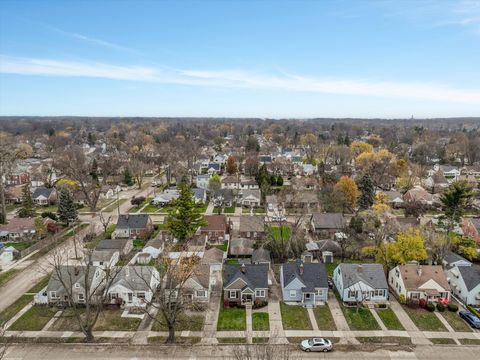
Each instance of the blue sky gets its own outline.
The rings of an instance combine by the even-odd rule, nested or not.
[[[286,117],[405,117],[480,116],[480,0],[322,1],[129,1],[48,1],[2,0],[0,4],[0,115],[169,116]]]

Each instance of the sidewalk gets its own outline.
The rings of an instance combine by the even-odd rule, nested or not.
[[[216,338],[217,336],[217,325],[220,308],[220,294],[218,289],[212,292],[208,308],[207,308],[205,316],[205,321],[203,330],[203,334],[201,342],[203,344],[217,344],[218,342]],[[219,286],[223,285],[220,282]]]
[[[394,296],[390,294],[390,298],[389,300],[391,309],[393,310],[402,325],[409,334],[412,339],[412,344],[423,344],[427,345],[432,344],[418,328],[411,319],[410,317],[399,303]]]

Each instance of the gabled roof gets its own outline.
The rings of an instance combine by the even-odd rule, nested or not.
[[[323,263],[302,263],[298,261],[293,263],[282,264],[283,274],[283,282],[284,286],[286,286],[296,279],[300,280],[305,286],[303,288],[304,291],[314,291],[315,288],[328,288],[328,279],[325,267]],[[303,274],[300,273],[300,268],[301,264],[303,264]]]
[[[207,225],[204,226],[200,229],[203,231],[226,231],[227,229],[227,217],[224,215],[207,215],[203,218],[207,221]]]
[[[99,241],[101,242],[96,247],[97,250],[110,250],[108,249],[122,250],[124,249],[127,243],[131,241],[130,239],[115,239],[113,240],[107,239]]]
[[[312,216],[312,221],[316,229],[340,229],[344,227],[346,223],[346,220],[343,214],[339,213],[313,213]]]
[[[428,281],[433,280],[445,289],[450,289],[450,287],[443,271],[442,267],[438,265],[426,265],[408,264],[403,265],[399,265],[400,272],[404,285],[407,290],[416,290]]]
[[[224,288],[226,288],[235,281],[240,278],[248,285],[245,285],[253,290],[257,288],[268,288],[268,271],[269,267],[268,264],[244,264],[245,273],[241,272],[242,265],[232,264],[226,264],[224,272]]]
[[[241,216],[240,218],[240,222],[239,231],[242,232],[264,232],[265,230],[265,226],[264,217],[262,216]]]
[[[255,249],[252,253],[252,257],[251,261],[254,263],[259,262],[270,262],[271,260],[271,255],[270,251],[263,248],[264,247],[259,247],[261,248]]]
[[[262,198],[261,197],[261,193],[259,189],[245,189],[241,190],[241,195],[242,199],[252,196],[258,199]]]
[[[53,188],[39,187],[37,187],[34,191],[32,195],[32,198],[35,199],[39,197],[40,196],[42,196],[48,199],[54,190]]]
[[[388,286],[385,275],[383,267],[381,264],[351,264],[343,263],[339,265],[341,273],[344,288],[347,288],[361,281],[367,284],[375,289],[384,289],[388,288]]]
[[[251,255],[253,252],[254,248],[253,248],[255,241],[251,239],[241,238],[230,239],[229,253],[232,255]]]
[[[445,256],[444,261],[448,264],[452,264],[458,262],[465,262],[470,263],[468,260],[461,256],[456,253],[449,251]]]
[[[143,229],[147,227],[148,222],[150,218],[148,214],[122,214],[124,215],[120,215],[117,222],[116,229]]]
[[[223,261],[224,256],[224,252],[216,247],[213,247],[209,249],[204,251],[204,255],[201,261],[204,264],[215,264],[222,263]]]
[[[144,291],[155,290],[149,288],[153,277],[157,277],[157,280],[160,280],[158,274],[157,270],[152,266],[133,266],[129,265],[124,267],[119,271],[114,280],[110,288],[112,288],[115,286],[120,285],[128,289],[131,289],[137,291]]]
[[[81,287],[85,288],[85,281],[87,266],[79,265],[81,266],[69,265],[60,265],[58,269],[54,270],[50,279],[47,286],[47,292],[52,291],[56,291],[58,297],[60,293],[64,293],[66,292],[63,284],[70,288],[74,286],[77,282]],[[90,266],[88,269],[87,282],[91,285],[98,267]]]
[[[470,291],[480,284],[480,265],[476,265],[468,266],[462,266],[458,267],[458,271],[459,271],[463,279],[465,284],[468,291]]]
[[[98,249],[94,250],[91,257],[91,261],[106,262],[110,261],[115,253],[118,253],[118,250],[114,249],[96,250]]]

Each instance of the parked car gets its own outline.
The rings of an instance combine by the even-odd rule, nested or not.
[[[308,339],[301,342],[300,347],[303,351],[307,352],[311,352],[315,351],[320,352],[327,352],[332,350],[333,346],[331,341],[327,339],[323,338],[314,338],[312,339]]]
[[[471,327],[475,328],[480,329],[480,319],[469,311],[460,311],[459,314],[459,316],[465,320]]]

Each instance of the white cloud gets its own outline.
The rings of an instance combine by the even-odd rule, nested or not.
[[[77,62],[42,59],[0,56],[0,73],[28,75],[101,78],[109,79],[170,84],[178,84],[216,88],[234,88],[319,93],[362,96],[418,99],[440,102],[475,104],[480,105],[480,89],[467,89],[455,88],[440,84],[424,83],[390,82],[365,79],[348,79],[324,78],[283,73],[279,74],[269,74],[235,70],[223,70],[219,71],[188,69],[176,69],[164,67],[150,67],[129,65],[125,66],[91,62]]]

